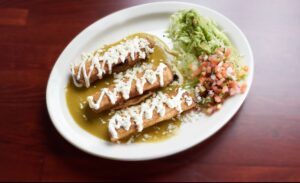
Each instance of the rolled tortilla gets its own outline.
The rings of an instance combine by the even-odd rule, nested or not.
[[[127,137],[137,132],[166,120],[170,119],[176,116],[185,111],[187,111],[197,106],[196,105],[194,97],[184,90],[180,88],[178,90],[169,94],[165,94],[160,92],[154,97],[137,106],[130,107],[126,109],[119,111],[110,119],[109,124],[109,129],[111,136],[111,141],[114,142]]]
[[[112,73],[124,71],[133,66],[137,63],[146,60],[147,58],[153,51],[154,44],[149,40],[144,38],[140,38],[136,37],[136,38],[128,40],[110,48],[104,53],[98,54],[100,53],[93,53],[93,57],[88,59],[84,61],[80,64],[76,66],[72,65],[71,69],[74,85],[81,88],[84,84],[88,88],[91,84],[97,80],[101,79],[106,75],[112,74]]]
[[[98,113],[112,108],[123,103],[128,100],[141,95],[148,91],[152,91],[166,86],[170,84],[173,80],[173,74],[169,66],[161,62],[159,66],[154,66],[151,64],[144,64],[141,66],[134,67],[133,69],[128,70],[124,73],[121,73],[115,77],[117,77],[114,84],[107,88],[101,88],[101,90],[97,92],[93,95],[88,97],[87,99],[90,108],[94,111]]]

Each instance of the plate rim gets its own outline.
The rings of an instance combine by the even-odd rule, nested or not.
[[[46,100],[47,110],[52,123],[60,135],[67,141],[77,148],[89,154],[99,157],[113,160],[126,161],[140,161],[151,160],[155,159],[162,158],[182,152],[187,150],[205,141],[214,135],[222,129],[225,125],[229,123],[231,118],[235,116],[237,112],[241,107],[246,99],[248,95],[252,85],[254,74],[254,58],[252,50],[248,40],[245,35],[237,25],[232,21],[224,15],[212,9],[205,6],[193,3],[182,2],[172,1],[166,1],[162,2],[156,2],[141,4],[122,9],[118,10],[107,15],[97,20],[86,27],[75,36],[67,45],[61,53],[57,58],[55,63],[52,68],[50,74],[47,84],[46,93]],[[131,10],[137,8],[142,8],[150,5],[159,5],[161,4],[176,4],[180,5],[193,6],[201,9],[205,9],[221,17],[230,23],[239,33],[246,45],[249,52],[251,67],[251,78],[248,78],[248,89],[244,95],[246,96],[241,100],[240,104],[229,118],[223,121],[227,121],[220,125],[210,129],[209,135],[202,139],[197,142],[187,146],[183,146],[176,151],[154,156],[150,156],[139,158],[123,158],[106,155],[100,154],[84,148],[77,144],[64,133],[57,124],[55,117],[55,114],[52,113],[50,104],[49,99],[50,101],[50,89],[51,81],[53,77],[54,69],[57,66],[58,62],[67,49],[71,46],[74,41],[78,39],[84,32],[88,30],[92,27],[99,22],[109,18],[112,16],[121,12]]]

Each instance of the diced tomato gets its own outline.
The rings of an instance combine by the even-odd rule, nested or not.
[[[206,80],[205,77],[200,77],[199,80],[202,85],[205,81]]]
[[[229,81],[228,84],[229,88],[236,88],[237,87],[237,83],[234,81]]]
[[[219,63],[219,61],[217,60],[213,60],[215,61],[211,61],[211,65],[212,67],[216,67]]]
[[[210,63],[206,61],[201,64],[204,68],[205,67]]]
[[[212,114],[214,112],[214,108],[213,107],[209,107],[206,111],[207,114]]]
[[[222,70],[222,72],[221,72],[223,77],[226,78],[227,77],[227,73],[226,70]]]
[[[225,57],[229,57],[231,53],[231,49],[230,48],[226,48],[225,52],[224,56],[225,54]]]
[[[220,89],[216,86],[212,86],[213,91],[217,94],[221,93],[222,90]]]
[[[225,85],[222,89],[222,93],[227,93],[229,91],[228,86]]]
[[[217,73],[216,75],[218,79],[224,78],[223,77],[221,73]]]
[[[222,79],[218,80],[217,83],[218,86],[222,86],[225,80],[223,77]]]
[[[210,74],[212,70],[211,66],[209,66],[206,68],[206,72]]]
[[[220,103],[222,101],[221,98],[222,97],[216,96],[215,95],[214,99],[216,103]]]
[[[245,83],[243,83],[240,88],[241,92],[244,93],[245,92],[247,88],[247,84]]]
[[[230,62],[225,62],[223,65],[224,68],[226,69],[230,66],[229,63]]]

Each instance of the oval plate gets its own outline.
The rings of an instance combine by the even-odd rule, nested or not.
[[[246,38],[239,28],[226,17],[215,11],[202,6],[187,3],[173,2],[162,2],[139,5],[116,12],[97,21],[84,30],[72,40],[59,57],[54,66],[48,81],[47,91],[46,95],[48,111],[55,127],[62,136],[73,145],[86,152],[97,156],[117,160],[125,160],[130,161],[155,159],[168,156],[183,151],[196,145],[210,137],[223,127],[234,115],[238,110],[247,96],[252,82],[254,67],[252,51]],[[165,40],[170,45],[170,41],[162,37],[163,33],[167,29],[171,14],[182,9],[194,9],[204,16],[215,20],[220,27],[225,30],[233,43],[243,57],[250,70],[247,80],[248,85],[248,89],[244,94],[235,96],[226,101],[221,110],[210,117],[202,115],[197,122],[187,123],[182,124],[181,128],[175,136],[165,141],[154,143],[124,144],[112,144],[102,140],[90,134],[77,125],[68,111],[65,94],[65,89],[70,76],[69,68],[71,63],[80,61],[80,56],[82,52],[92,51],[102,45],[112,43],[130,34],[138,32],[145,32],[153,34]]]

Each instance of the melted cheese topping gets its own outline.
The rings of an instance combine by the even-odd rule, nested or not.
[[[102,100],[105,95],[108,96],[109,99],[112,104],[114,104],[117,102],[117,98],[120,93],[121,93],[122,97],[126,100],[130,98],[130,93],[133,81],[135,81],[136,85],[136,89],[140,95],[142,95],[144,91],[144,86],[147,82],[151,84],[155,83],[159,77],[159,82],[161,87],[165,86],[164,85],[164,71],[167,67],[164,63],[160,63],[156,70],[154,70],[153,71],[152,64],[144,64],[141,66],[136,66],[133,68],[128,70],[124,73],[120,73],[115,75],[115,81],[114,79],[115,86],[112,91],[108,89],[110,88],[102,88],[100,91],[100,97],[95,102],[93,96],[90,96],[87,98],[90,108],[97,110],[100,108]],[[142,77],[137,77],[138,72],[139,73],[144,73]]]
[[[102,79],[104,74],[106,74],[105,66],[109,67],[108,68],[108,74],[112,74],[112,67],[120,62],[123,63],[126,61],[127,56],[131,56],[131,60],[135,60],[135,54],[137,54],[139,59],[146,59],[148,54],[154,52],[153,48],[150,47],[150,43],[147,39],[135,37],[136,38],[128,40],[110,48],[101,56],[97,51],[91,59],[87,59],[80,64],[77,74],[77,76],[75,72],[74,65],[71,66],[71,70],[74,84],[78,87],[82,87],[84,85],[78,82],[81,77],[81,73],[82,73],[84,80],[85,85],[87,88],[90,87],[90,79],[92,72],[96,67],[97,70],[97,75],[99,79]],[[86,63],[91,60],[91,66],[90,64],[89,72],[87,72],[86,67]]]
[[[161,92],[159,92],[154,98],[150,99],[138,106],[130,107],[124,110],[119,111],[110,119],[109,124],[109,131],[113,138],[118,138],[118,134],[117,130],[121,128],[125,129],[127,131],[129,130],[132,124],[131,122],[132,120],[137,127],[138,132],[141,132],[143,129],[144,119],[152,119],[154,110],[162,117],[165,115],[166,110],[165,106],[166,106],[172,109],[176,109],[180,114],[182,111],[182,98],[188,106],[192,105],[193,99],[189,96],[184,94],[186,90],[179,88],[177,94],[171,98],[167,95]]]

